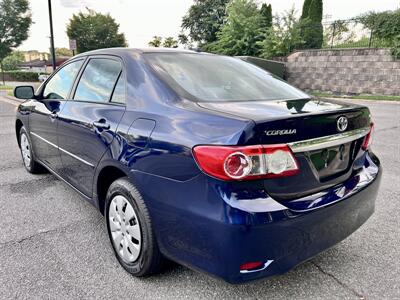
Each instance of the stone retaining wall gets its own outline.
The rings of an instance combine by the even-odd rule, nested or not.
[[[326,91],[343,94],[365,94],[388,95],[400,95],[400,60],[395,60],[388,49],[329,49],[325,50],[310,50],[298,51],[292,54],[287,57],[286,70],[287,81],[303,90],[320,91]]]

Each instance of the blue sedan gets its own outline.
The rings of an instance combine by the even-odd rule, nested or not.
[[[100,210],[105,217],[109,238],[117,259],[126,270],[135,276],[144,276],[157,273],[168,259],[221,278],[234,284],[283,273],[341,241],[355,231],[372,215],[382,172],[379,161],[370,149],[373,126],[368,108],[348,103],[315,99],[258,67],[236,58],[181,50],[113,48],[83,53],[70,59],[47,79],[35,93],[31,86],[18,86],[14,92],[16,98],[26,99],[18,108],[15,127],[24,165],[28,172],[37,173],[48,170]]]

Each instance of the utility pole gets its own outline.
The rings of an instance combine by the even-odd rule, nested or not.
[[[332,50],[333,46],[336,28],[336,21],[334,21],[333,26],[332,36],[331,41],[331,47],[330,47]]]
[[[50,37],[51,51],[52,61],[53,71],[55,71],[56,67],[56,61],[54,43],[53,25],[52,18],[52,13],[51,0],[48,0],[49,19],[50,27]]]

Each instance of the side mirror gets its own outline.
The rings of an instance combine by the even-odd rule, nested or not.
[[[19,99],[31,99],[35,98],[33,86],[17,86],[14,90],[14,97],[18,98]]]

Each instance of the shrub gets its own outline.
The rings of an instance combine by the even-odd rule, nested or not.
[[[394,39],[394,45],[392,47],[392,54],[395,58],[400,59],[400,35],[397,35]]]
[[[38,78],[39,74],[44,74],[42,73],[35,72],[15,71],[4,71],[4,75],[6,80],[11,81],[28,81],[33,82],[38,81]]]
[[[258,42],[263,39],[262,21],[262,17],[259,11],[255,0],[232,0],[228,5],[226,10],[227,14],[226,21],[217,35],[218,40],[210,45],[211,49],[218,53],[230,55],[258,56],[260,48]]]
[[[296,11],[293,6],[289,11],[287,11],[283,14],[274,16],[274,23],[272,27],[268,30],[265,40],[259,43],[261,47],[261,51],[259,56],[263,58],[269,58],[281,56],[285,56],[292,52],[296,48],[303,48],[304,42],[306,42],[302,39],[300,22],[296,17]]]

